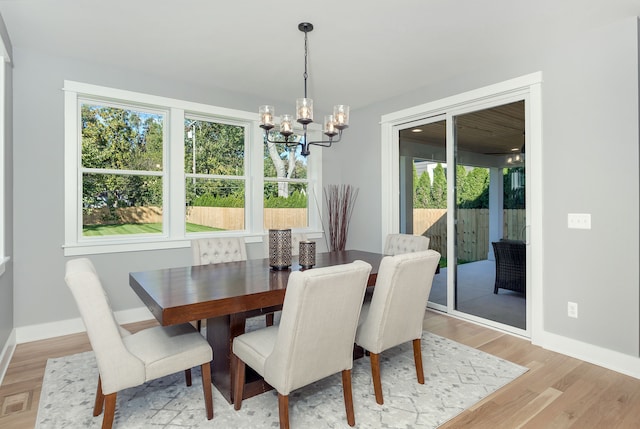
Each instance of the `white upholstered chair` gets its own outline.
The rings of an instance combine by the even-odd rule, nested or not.
[[[409,341],[413,341],[413,350],[418,382],[424,385],[421,348],[421,339],[424,315],[435,271],[440,259],[440,254],[433,250],[429,250],[392,256],[385,256],[381,262],[373,294],[372,300],[363,304],[355,342],[369,352],[375,396],[377,404],[384,404],[381,384],[379,354],[386,350]]]
[[[194,265],[203,265],[215,263],[219,263],[239,261],[243,261],[247,260],[246,246],[243,237],[217,237],[213,238],[205,238],[193,240],[191,244],[193,257]]]
[[[406,253],[428,250],[430,240],[428,237],[420,235],[421,236],[406,234],[388,234],[386,238],[384,250],[384,255],[396,255]]]
[[[278,391],[280,428],[289,428],[288,395],[294,390],[342,371],[343,392],[348,424],[353,426],[355,422],[351,389],[351,370],[353,363],[353,344],[362,302],[371,267],[367,262],[356,261],[349,264],[292,272],[289,277],[280,324],[244,334],[234,338],[233,349],[235,363],[234,394],[234,406],[237,411],[241,407],[246,363]]]
[[[67,261],[65,280],[74,297],[86,328],[91,345],[96,357],[99,377],[93,416],[99,416],[105,407],[102,429],[112,428],[115,413],[117,392],[174,373],[185,371],[187,385],[191,385],[191,367],[201,366],[206,411],[209,421],[213,416],[210,363],[212,359],[212,349],[205,339],[189,324],[153,327],[132,334],[119,326],[110,307],[108,299],[93,265],[87,257]]]

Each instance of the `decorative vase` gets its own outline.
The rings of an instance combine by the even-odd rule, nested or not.
[[[270,266],[275,270],[284,270],[291,266],[291,229],[269,229],[269,260]]]
[[[315,241],[303,240],[299,244],[299,263],[301,267],[306,269],[311,268],[315,265],[316,253],[316,245]]]

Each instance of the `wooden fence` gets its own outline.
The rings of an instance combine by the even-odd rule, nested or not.
[[[458,259],[468,261],[487,260],[489,245],[489,209],[459,209],[458,214],[457,241],[459,245]],[[435,249],[445,256],[447,251],[446,239],[447,235],[446,209],[413,209],[413,233],[430,236],[430,248]],[[245,228],[244,208],[190,207],[187,211],[186,222],[228,230],[241,230]],[[134,223],[162,223],[162,209],[155,207],[129,207],[115,210],[119,219],[109,220],[109,212],[105,209],[94,210],[90,213],[83,216],[84,225]],[[266,208],[264,212],[264,228],[302,228],[308,226],[307,209],[295,208]],[[524,240],[525,210],[504,210],[503,238]]]
[[[115,216],[109,217],[109,209],[97,209],[83,215],[84,225],[116,224],[131,223],[162,223],[162,209],[157,207],[129,207],[116,209]],[[188,207],[186,221],[190,223],[218,228],[226,230],[241,230],[245,228],[244,208],[204,207]],[[303,228],[308,226],[307,209],[301,208],[265,208],[264,213],[264,229],[275,228]]]
[[[471,261],[484,260],[488,258],[489,242],[489,209],[484,209],[458,209],[457,242],[459,243],[458,256],[459,260]],[[446,209],[413,209],[413,228],[414,234],[420,234],[430,237],[430,248],[437,250],[446,258],[447,246],[446,238],[447,232]],[[521,209],[503,210],[503,238],[518,240],[524,240],[525,210]]]

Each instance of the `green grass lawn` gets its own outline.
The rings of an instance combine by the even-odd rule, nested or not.
[[[97,236],[120,235],[143,234],[158,234],[162,233],[162,223],[151,223],[149,224],[133,224],[111,225],[88,225],[83,227],[83,236]],[[214,231],[220,231],[223,229],[188,223],[186,224],[186,233]]]

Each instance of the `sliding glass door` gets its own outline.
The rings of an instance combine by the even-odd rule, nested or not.
[[[526,285],[496,289],[496,257],[493,243],[508,243],[524,251],[526,216],[525,197],[526,191],[525,148],[525,100],[517,100],[473,109],[453,109],[445,114],[405,124],[398,129],[400,188],[400,232],[429,236],[430,246],[442,254],[441,267],[435,277],[428,304],[433,308],[504,326],[520,334],[527,329]],[[523,260],[515,263],[515,269],[525,273],[526,265]],[[525,281],[527,277],[523,273],[520,280]]]

